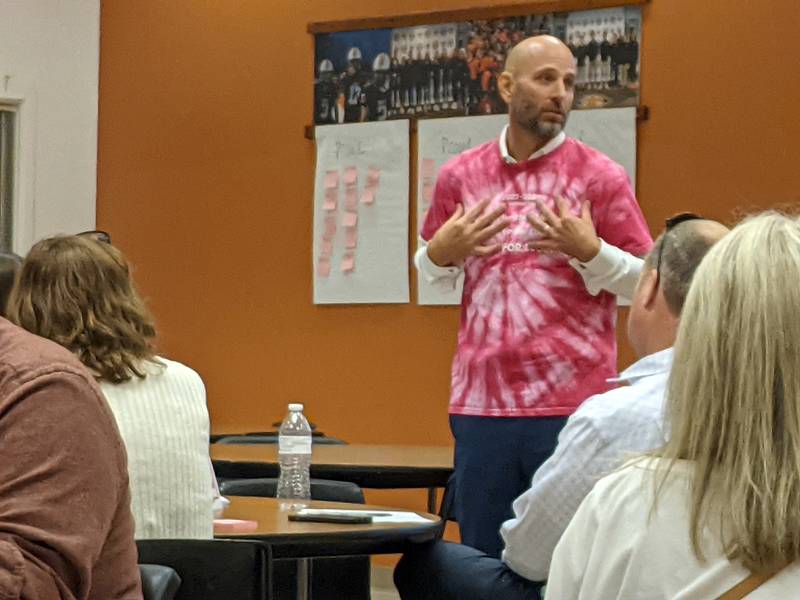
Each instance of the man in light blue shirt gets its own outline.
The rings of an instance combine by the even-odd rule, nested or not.
[[[601,476],[622,465],[629,455],[651,450],[666,441],[663,426],[663,401],[680,314],[694,271],[709,248],[728,231],[717,222],[684,215],[670,221],[643,265],[627,259],[624,277],[608,277],[606,285],[619,295],[632,298],[628,327],[628,337],[639,359],[616,380],[628,385],[588,398],[569,419],[561,433],[554,453],[535,474],[530,488],[513,503],[514,518],[504,523],[500,531],[506,546],[500,561],[465,546],[440,542],[417,553],[405,555],[395,573],[395,581],[404,600],[453,599],[466,600],[536,598],[548,572],[553,549],[581,502]],[[544,213],[548,228],[559,235],[560,216]],[[597,275],[590,260],[584,263],[588,277]],[[634,290],[630,289],[632,271],[641,271]],[[565,251],[567,247],[563,244],[549,249]]]

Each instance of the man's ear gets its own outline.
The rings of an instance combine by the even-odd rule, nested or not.
[[[515,84],[513,75],[508,71],[503,71],[499,76],[497,80],[499,95],[506,104],[509,104]]]
[[[660,281],[656,269],[645,267],[646,271],[642,274],[640,284],[640,291],[642,299],[642,304],[647,310],[652,309],[654,305],[659,292],[659,287]]]

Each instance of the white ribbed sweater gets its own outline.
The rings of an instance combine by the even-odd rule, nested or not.
[[[147,366],[148,376],[143,379],[136,377],[122,384],[99,383],[114,414],[127,450],[133,515],[136,520],[136,539],[169,538],[211,538],[213,534],[212,503],[212,479],[208,454],[209,422],[204,384],[197,373],[183,364],[160,358],[166,367]]]

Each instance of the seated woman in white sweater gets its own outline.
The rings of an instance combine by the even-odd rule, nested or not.
[[[711,249],[696,272],[682,314],[667,393],[666,429],[671,432],[667,445],[647,457],[637,459],[598,482],[582,504],[555,549],[546,591],[546,600],[617,599],[656,599],[705,600],[715,598],[743,598],[747,591],[728,592],[744,581],[753,586],[746,598],[783,600],[800,596],[800,364],[800,221],[769,212],[741,223]]]
[[[9,319],[29,331],[52,340],[72,351],[96,377],[111,407],[127,449],[132,501],[137,539],[158,538],[212,538],[212,475],[208,455],[209,423],[204,384],[198,374],[186,366],[156,355],[153,343],[156,334],[152,318],[134,287],[126,260],[114,246],[85,236],[58,236],[38,242],[25,258],[9,302]]]

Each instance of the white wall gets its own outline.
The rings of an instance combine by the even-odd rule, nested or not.
[[[0,0],[0,102],[19,102],[19,165],[16,195],[14,248],[17,253],[24,254],[34,241],[54,233],[70,233],[94,228],[95,219],[100,0]]]

